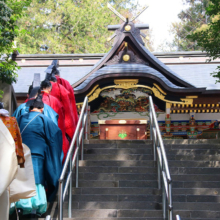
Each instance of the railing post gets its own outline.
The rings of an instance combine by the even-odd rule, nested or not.
[[[84,149],[84,135],[86,135],[82,131],[82,135],[81,146],[81,160],[85,159],[83,157],[83,155],[84,151],[83,153]],[[84,115],[82,122],[82,127],[83,131],[84,131],[85,131],[85,125],[86,121],[84,124],[84,117],[87,117],[85,116]]]
[[[79,166],[78,168],[79,162],[79,153],[77,153],[76,160],[76,167],[75,165],[76,169],[76,188],[78,188],[78,172],[79,174],[78,170]],[[76,149],[80,148],[79,147],[79,136],[77,136],[76,145]]]
[[[161,189],[161,171],[159,159],[157,161],[157,166],[158,180],[158,189]]]
[[[172,200],[172,182],[169,182],[168,186],[169,192],[169,202],[168,200],[169,204],[169,220],[172,220],[173,213]]]
[[[163,185],[162,188],[162,193],[163,207],[163,218],[166,219],[166,212],[167,214],[166,207],[167,204],[166,199],[166,192],[164,184],[161,185]]]
[[[85,134],[86,132],[85,139],[88,140],[88,117],[89,115],[88,110],[89,112],[88,105],[88,99],[87,97],[86,110],[85,111],[87,116],[86,121]]]
[[[153,122],[152,111],[152,107],[150,103],[149,113],[150,127],[150,139],[153,140],[152,127]]]
[[[60,182],[59,180],[59,187],[58,202],[58,218],[59,220],[63,220],[63,182]]]
[[[72,173],[71,175],[72,171],[72,163],[73,153],[71,153],[69,164],[69,172],[71,176],[70,179],[69,189],[69,193],[68,197],[69,195],[68,210],[68,217],[71,218],[72,216]]]

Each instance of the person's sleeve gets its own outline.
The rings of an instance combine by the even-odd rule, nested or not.
[[[46,166],[45,175],[48,188],[47,195],[48,193],[48,200],[51,201],[54,197],[56,194],[58,185],[58,181],[62,170],[62,162],[61,158],[62,152],[62,133],[60,129],[48,118],[45,122],[45,127],[46,141],[49,147],[47,148],[46,153],[46,157],[45,164]]]

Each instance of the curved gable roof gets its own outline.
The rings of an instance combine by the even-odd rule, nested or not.
[[[112,68],[110,67],[115,68],[112,64],[111,66],[110,64],[108,68],[103,67],[118,51],[118,50],[125,40],[125,39],[129,38],[130,40],[133,44],[136,50],[140,53],[141,57],[144,57],[145,61],[148,62],[151,67],[150,69],[149,66],[145,65],[141,67],[141,69],[145,74],[149,69],[149,75],[153,72],[158,74],[159,72],[160,74],[160,79],[164,79],[166,85],[172,85],[171,88],[174,88],[175,86],[180,87],[191,88],[195,88],[193,85],[186,81],[173,71],[170,69],[153,55],[150,51],[145,48],[140,41],[139,37],[135,36],[134,32],[130,31],[132,32],[121,32],[115,41],[115,43],[110,51],[94,66],[90,72],[72,85],[72,86],[76,88],[73,90],[80,91],[86,83],[87,85],[89,80],[94,79],[97,74],[100,74],[99,69],[102,73],[105,70],[109,71]],[[132,66],[128,64],[123,64],[125,65],[129,65],[124,69],[126,69]],[[121,71],[120,74],[124,74]],[[132,69],[129,71],[132,72]],[[151,70],[154,69],[155,71]],[[118,65],[120,64],[115,64]],[[141,64],[136,64],[139,65]]]

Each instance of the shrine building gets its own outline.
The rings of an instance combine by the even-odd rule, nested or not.
[[[100,125],[110,120],[117,122],[122,121],[125,125],[127,121],[137,121],[141,122],[148,121],[149,109],[149,102],[148,97],[152,96],[161,132],[164,138],[182,139],[189,138],[218,138],[218,124],[215,120],[220,121],[220,84],[215,84],[215,79],[210,75],[220,63],[220,59],[210,62],[205,62],[208,58],[204,52],[194,52],[152,53],[145,47],[143,39],[142,29],[147,29],[148,25],[142,24],[138,25],[127,19],[120,25],[109,25],[108,29],[115,32],[111,38],[115,38],[112,47],[108,53],[104,54],[94,54],[30,55],[18,55],[13,57],[21,68],[18,72],[18,79],[17,84],[13,84],[18,104],[23,103],[27,96],[28,89],[32,82],[35,73],[40,73],[42,81],[45,77],[45,71],[47,67],[54,59],[59,60],[59,64],[60,76],[69,81],[74,89],[77,105],[80,112],[85,96],[88,96],[90,109],[90,138],[100,138]],[[142,139],[148,138],[148,129],[145,123],[146,130]],[[123,130],[118,138],[123,138]],[[211,126],[215,121],[215,125]]]

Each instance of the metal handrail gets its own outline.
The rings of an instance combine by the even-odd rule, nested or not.
[[[176,215],[176,220],[181,220],[180,216],[178,215]]]
[[[172,182],[170,173],[166,154],[164,146],[163,141],[159,127],[155,111],[153,101],[151,96],[149,96],[150,110],[149,108],[150,128],[150,139],[151,139],[153,143],[154,161],[157,161],[158,179],[158,188],[160,189],[162,188],[163,211],[163,217],[165,220],[168,215],[168,220],[172,220],[173,211],[172,202]]]
[[[83,160],[84,137],[84,135],[86,140],[88,140],[88,97],[85,97],[78,123],[72,140],[67,155],[59,181],[58,202],[58,218],[59,220],[63,220],[63,202],[64,202],[67,191],[69,192],[68,195],[69,196],[68,201],[68,217],[71,218],[72,216],[72,180],[73,170],[75,166],[76,184],[76,188],[78,188],[78,178],[79,156],[79,149],[81,144],[81,160]],[[64,182],[65,176],[68,168],[69,166],[69,172],[67,176],[65,185],[64,187]]]

